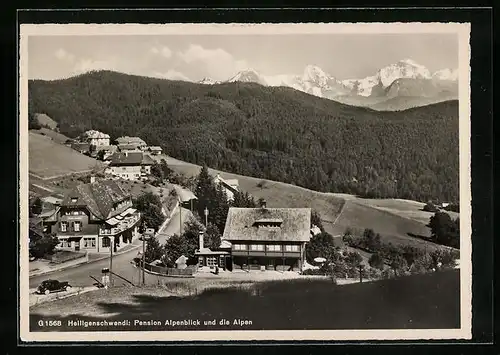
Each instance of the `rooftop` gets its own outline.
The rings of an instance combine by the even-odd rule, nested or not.
[[[84,135],[88,138],[92,138],[96,139],[97,138],[101,138],[105,139],[105,138],[109,139],[110,137],[109,135],[95,130],[89,130],[84,133]]]
[[[110,162],[110,166],[139,165],[151,165],[155,162],[150,156],[141,152],[121,152],[115,153],[109,157]]]
[[[311,234],[310,230],[311,226],[311,208],[230,208],[228,214],[222,239],[229,241],[243,240],[248,241],[298,241],[302,242],[309,241]],[[268,227],[264,225],[267,223],[273,224],[278,223],[280,227]]]
[[[100,219],[105,220],[124,211],[120,210],[112,211],[113,205],[130,197],[130,195],[126,194],[115,181],[109,180],[101,180],[88,184],[81,184],[75,187],[70,193],[66,194],[61,206],[80,206],[87,207],[91,213]]]
[[[123,136],[116,139],[116,140],[118,144],[135,144],[146,145],[146,142],[140,138],[139,137],[135,137]]]

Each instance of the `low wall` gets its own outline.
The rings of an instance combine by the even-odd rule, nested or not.
[[[145,263],[145,265],[144,269],[149,272],[162,276],[181,277],[193,277],[194,272],[192,268],[181,269],[164,267],[151,265],[152,264]],[[142,262],[140,262],[138,266],[142,266]]]

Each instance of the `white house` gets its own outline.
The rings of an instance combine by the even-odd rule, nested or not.
[[[127,180],[140,180],[146,178],[151,172],[151,167],[154,162],[150,156],[141,152],[130,152],[126,151],[124,152],[116,153],[111,156],[109,160],[110,162],[106,169],[106,173]]]
[[[217,185],[222,186],[226,194],[228,202],[229,201],[233,201],[234,199],[234,194],[239,191],[239,184],[237,179],[223,179],[218,173],[214,179],[214,183]]]
[[[84,138],[82,140],[92,146],[98,147],[99,146],[109,146],[110,144],[110,136],[107,134],[94,130],[89,130],[84,133],[82,138]]]

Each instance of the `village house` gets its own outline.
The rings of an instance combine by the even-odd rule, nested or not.
[[[150,146],[148,149],[149,152],[153,155],[161,155],[162,153],[162,148],[158,146]]]
[[[109,180],[103,180],[76,186],[72,191],[66,194],[56,215],[57,221],[55,232],[60,242],[59,248],[72,251],[86,250],[90,252],[100,252],[104,253],[111,252],[110,247],[114,245],[113,252],[121,249],[139,236],[138,227],[141,218],[140,214],[133,208],[131,195],[125,193],[115,181]]]
[[[233,201],[234,199],[234,194],[238,192],[239,184],[237,179],[223,179],[218,173],[214,179],[214,183],[217,185],[222,187],[227,197],[228,202],[229,201]]]
[[[217,266],[228,270],[238,269],[253,270],[302,271],[305,260],[305,247],[311,237],[311,208],[267,208],[264,200],[260,208],[230,208],[228,214],[220,247],[216,250],[205,249],[200,235],[200,247],[195,254],[198,258],[198,264],[200,268],[207,267],[213,268]]]
[[[136,150],[139,151],[143,151],[147,149],[147,143],[139,137],[134,137],[124,136],[116,139],[116,142],[120,151],[132,151]]]
[[[99,146],[95,147],[95,149],[92,153],[91,155],[94,157],[97,157],[99,153],[99,152],[103,151],[103,157],[102,157],[104,161],[106,160],[118,151],[118,147],[115,145],[109,145],[105,146]]]
[[[151,174],[151,167],[154,163],[154,160],[148,155],[141,152],[130,152],[126,151],[113,154],[109,159],[109,164],[104,173],[127,180],[141,180],[147,178],[147,176]]]
[[[107,134],[94,130],[89,130],[85,132],[84,132],[80,140],[87,143],[91,146],[95,147],[104,146],[109,146],[110,144],[110,136]]]

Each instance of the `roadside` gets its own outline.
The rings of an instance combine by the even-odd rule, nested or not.
[[[90,287],[72,287],[71,290],[52,293],[48,295],[40,294],[35,293],[36,289],[30,289],[29,300],[29,305],[30,307],[44,303],[67,298],[73,296],[80,295],[92,291],[98,290],[98,288],[94,286]]]

